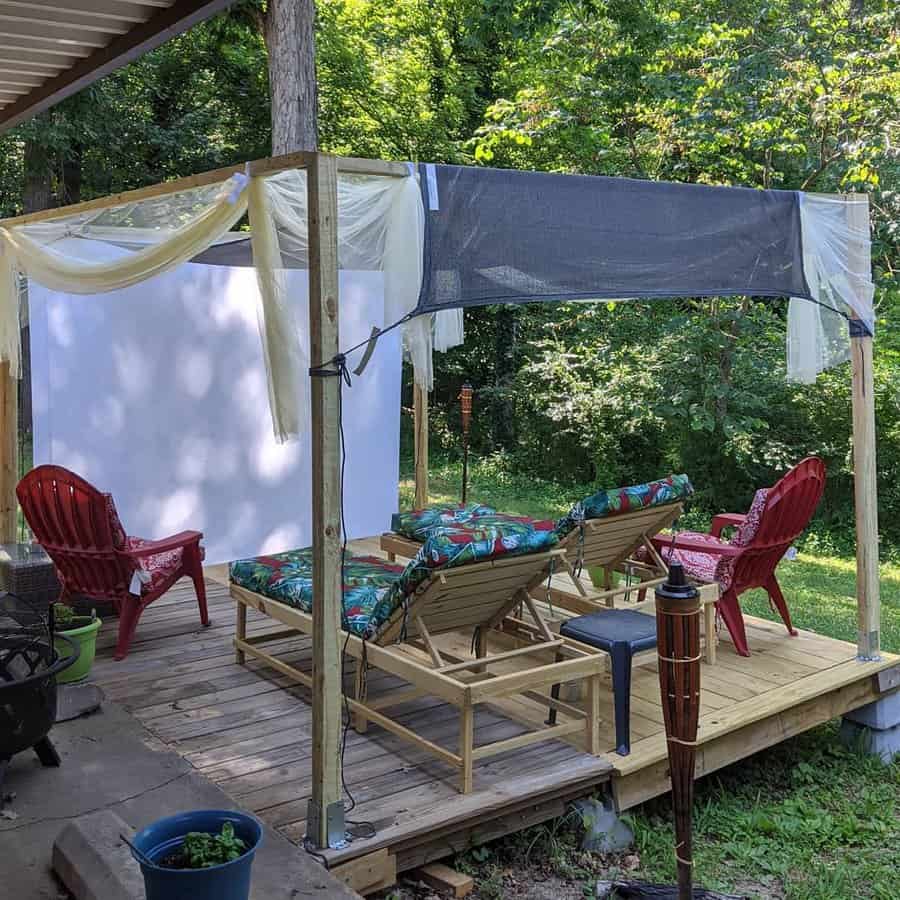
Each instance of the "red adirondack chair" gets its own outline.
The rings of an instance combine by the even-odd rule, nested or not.
[[[790,546],[806,528],[822,496],[826,472],[823,460],[810,456],[788,471],[773,487],[757,491],[748,514],[722,514],[714,517],[709,534],[694,532],[680,532],[674,538],[661,535],[652,542],[666,560],[672,547],[676,558],[682,562],[688,574],[702,581],[720,583],[721,596],[717,606],[739,654],[750,656],[738,596],[748,589],[764,588],[791,635],[796,635],[784,597],[775,574],[776,567]],[[721,538],[723,529],[733,526],[737,529],[730,542]]]
[[[77,594],[111,601],[120,617],[115,659],[120,660],[126,656],[141,614],[150,603],[165,593],[182,576],[190,577],[194,584],[203,626],[209,625],[202,565],[201,531],[185,531],[164,539],[153,541],[128,536],[122,527],[111,495],[100,491],[75,473],[59,466],[41,465],[30,472],[17,484],[16,493],[25,518],[34,536],[54,562],[62,585],[61,600]]]

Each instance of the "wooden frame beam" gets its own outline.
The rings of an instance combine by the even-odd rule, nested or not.
[[[16,541],[18,508],[15,490],[18,479],[18,395],[19,379],[10,374],[9,362],[2,362],[0,366],[0,455],[0,524],[0,543],[11,543]]]
[[[428,506],[429,485],[428,481],[429,465],[429,445],[428,440],[429,418],[429,403],[428,392],[416,382],[414,372],[414,458],[415,508],[420,509]]]
[[[880,659],[880,618],[879,552],[874,383],[873,372],[873,337],[861,327],[859,321],[854,319],[851,324],[852,396],[854,492],[857,546],[858,657],[863,660]],[[847,220],[850,227],[866,236],[869,232],[869,212],[867,194],[852,194],[846,199],[858,202],[847,203]],[[861,244],[851,247],[851,268],[865,268],[866,247]]]
[[[193,189],[224,181],[236,173],[248,173],[251,177],[274,174],[290,169],[306,169],[317,154],[305,151],[293,153],[236,164],[218,169],[70,205],[7,218],[0,221],[0,227],[7,228],[33,223],[50,221],[85,212],[101,210]],[[334,157],[339,173],[393,177],[408,177],[408,168],[402,163],[347,157]]]
[[[313,601],[317,613],[313,621],[313,704],[312,791],[307,818],[309,840],[318,848],[336,847],[345,842],[345,829],[340,767],[340,743],[342,719],[341,623],[342,615],[342,551],[340,435],[341,377],[312,377],[311,386]],[[331,156],[312,154],[308,163],[309,307],[310,360],[313,367],[326,366],[339,351],[337,160]]]

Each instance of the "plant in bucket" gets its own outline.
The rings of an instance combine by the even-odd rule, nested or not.
[[[88,677],[95,657],[97,635],[102,622],[93,609],[88,616],[79,615],[67,604],[56,602],[52,608],[53,629],[56,635],[69,640],[54,640],[56,651],[61,659],[73,654],[72,643],[78,648],[78,657],[75,663],[57,675],[57,683],[69,683],[82,681]]]
[[[238,811],[220,810],[197,810],[178,814],[155,822],[139,831],[129,843],[133,854],[143,873],[147,900],[248,900],[250,894],[251,868],[255,853],[262,841],[262,826],[255,817]]]

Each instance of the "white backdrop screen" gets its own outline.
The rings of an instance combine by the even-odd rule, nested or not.
[[[90,297],[61,294],[29,284],[35,464],[52,463],[68,467],[114,497],[126,532],[153,539],[186,529],[203,530],[208,562],[217,563],[311,544],[310,438],[279,446],[273,438],[262,352],[256,320],[256,283],[253,269],[187,264],[177,270],[125,290]],[[382,337],[367,370],[344,390],[344,431],[347,449],[344,502],[349,537],[376,535],[387,528],[398,503],[401,360],[398,329]],[[382,282],[380,272],[341,272],[341,347],[365,340],[372,325],[382,325]],[[301,326],[308,321],[308,273],[297,269],[287,273]],[[121,251],[101,245],[97,257]]]

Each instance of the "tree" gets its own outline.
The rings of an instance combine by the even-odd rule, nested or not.
[[[268,0],[265,12],[261,14],[263,32],[268,53],[268,70],[270,91],[273,155],[280,155],[298,150],[318,150],[317,124],[318,106],[315,23],[316,7],[314,0]]]

